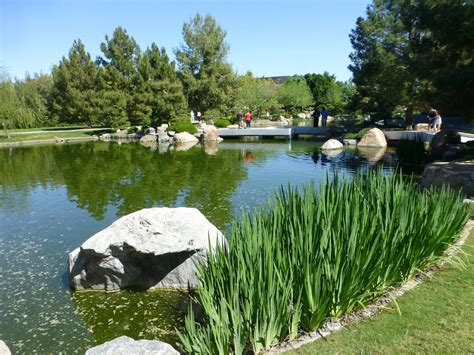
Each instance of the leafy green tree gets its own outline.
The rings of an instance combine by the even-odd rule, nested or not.
[[[426,107],[425,94],[430,83],[418,74],[423,63],[420,57],[414,49],[423,36],[416,27],[418,19],[413,13],[412,2],[403,0],[375,0],[367,9],[367,18],[358,18],[356,27],[351,33],[350,38],[354,51],[350,56],[352,63],[349,68],[353,73],[353,80],[357,87],[361,105],[364,111],[373,114],[375,118],[389,118],[399,106],[405,111],[405,118],[407,126],[411,126],[411,118],[414,110]]]
[[[238,78],[238,87],[236,91],[235,106],[235,111],[247,110],[248,109],[252,111],[254,117],[261,117],[267,112],[273,112],[279,108],[278,97],[278,93],[279,87],[272,79],[260,79],[253,76],[251,72],[247,72],[246,74]]]
[[[18,128],[25,128],[33,126],[35,122],[33,113],[23,103],[17,93],[14,85],[10,79],[6,71],[1,68],[0,69],[0,128],[4,130],[5,134],[9,137],[7,129]]]
[[[22,103],[32,114],[34,121],[34,125],[39,126],[46,126],[51,124],[49,107],[51,96],[53,83],[51,75],[39,74],[34,74],[33,76],[27,75],[24,80],[15,82],[15,89],[19,98]]]
[[[175,67],[175,63],[170,61],[164,48],[160,48],[153,42],[151,47],[146,50],[140,63],[139,68],[139,78],[143,80],[146,87],[146,95],[142,96],[151,110],[152,124],[158,124],[171,121],[172,118],[187,116],[187,105],[183,90],[182,84],[178,78]]]
[[[428,0],[414,2],[403,6],[401,15],[403,20],[408,23],[412,22],[416,24],[418,39],[414,44],[414,51],[421,62],[417,69],[420,77],[431,82],[430,89],[427,94],[427,100],[443,112],[462,115],[469,119],[474,120],[474,63],[474,2],[458,0],[454,1],[443,1]]]
[[[340,114],[346,111],[348,105],[351,101],[354,94],[354,87],[351,81],[346,83],[337,81],[335,75],[330,75],[327,71],[322,74],[306,74],[304,77],[312,93],[315,108],[319,110],[325,107],[333,114],[336,115]]]
[[[61,122],[76,123],[83,123],[92,126],[96,119],[96,110],[94,106],[94,102],[96,95],[96,90],[97,68],[90,55],[85,49],[84,44],[79,40],[75,40],[70,50],[67,58],[63,57],[59,64],[53,67],[52,72],[53,85],[51,96],[51,112],[54,119]]]
[[[236,86],[236,78],[231,66],[226,60],[229,49],[228,45],[225,41],[226,32],[219,26],[214,18],[208,15],[204,17],[198,14],[188,22],[184,23],[182,31],[184,42],[175,52],[177,58],[179,73],[190,108],[204,113],[208,110],[217,109],[224,111],[229,110],[233,105],[233,92]]]
[[[310,90],[304,78],[299,76],[294,76],[284,83],[283,83],[278,92],[278,102],[282,105],[284,109],[291,113],[295,113],[299,110],[301,111],[313,104],[313,98]]]

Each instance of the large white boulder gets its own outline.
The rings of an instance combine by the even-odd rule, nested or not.
[[[126,336],[122,336],[94,347],[86,351],[85,355],[130,355],[134,354],[153,355],[179,355],[179,352],[174,349],[171,345],[157,340],[135,340]]]
[[[371,128],[358,143],[357,146],[368,147],[385,147],[387,146],[387,142],[384,134],[380,129],[376,128]]]
[[[207,125],[203,128],[203,132],[202,139],[204,141],[221,141],[224,140],[220,137],[219,136],[218,131],[216,127],[212,125]]]
[[[5,343],[4,341],[0,340],[0,355],[11,355],[10,349],[8,347]]]
[[[339,141],[335,139],[330,139],[324,143],[321,148],[323,150],[328,150],[341,149],[343,148],[343,144]]]
[[[195,262],[204,257],[209,248],[209,241],[213,249],[217,243],[225,243],[225,239],[220,231],[196,208],[157,208],[143,209],[134,213],[124,216],[105,229],[94,235],[69,254],[69,271],[71,287],[76,290],[92,289],[97,290],[114,290],[126,288],[137,288],[141,289],[156,288],[196,288],[198,284],[195,268]]]
[[[187,132],[183,132],[179,133],[176,133],[173,138],[174,138],[175,143],[186,143],[197,142],[199,141],[198,138]]]

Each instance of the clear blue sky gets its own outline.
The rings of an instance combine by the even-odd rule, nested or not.
[[[176,0],[0,0],[0,63],[12,77],[23,78],[26,72],[48,72],[69,50],[74,39],[80,38],[94,58],[100,54],[100,43],[104,41],[105,34],[111,34],[117,26],[122,26],[135,38],[143,50],[154,41],[161,47],[165,47],[170,57],[174,58],[173,50],[182,43],[182,24],[198,12],[214,16],[223,29],[227,31],[227,41],[230,45],[229,61],[240,75],[251,70],[257,76],[271,76],[329,72],[341,80],[349,79],[351,74],[347,67],[350,62],[348,56],[352,49],[348,36],[358,16],[364,16],[369,0],[206,0],[182,1]]]

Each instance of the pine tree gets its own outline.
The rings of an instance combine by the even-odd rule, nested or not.
[[[190,108],[196,111],[204,112],[217,109],[223,111],[229,110],[233,105],[233,93],[236,87],[236,78],[231,66],[226,60],[229,49],[228,45],[225,41],[226,32],[219,26],[214,18],[208,15],[204,17],[199,14],[183,25],[183,35],[184,43],[176,52],[180,77],[184,87],[184,91]]]
[[[95,122],[96,116],[96,111],[94,105],[94,99],[96,95],[96,89],[97,69],[89,54],[80,40],[75,40],[70,50],[67,58],[63,57],[59,64],[53,67],[52,73],[53,81],[53,87],[51,95],[52,104],[51,106],[52,116],[57,120],[61,122],[76,123],[83,123],[90,126]]]

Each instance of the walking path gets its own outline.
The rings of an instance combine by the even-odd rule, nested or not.
[[[18,135],[39,134],[50,134],[59,133],[80,132],[101,131],[110,130],[110,128],[85,128],[83,129],[58,129],[60,130],[53,129],[49,129],[34,131],[28,131],[12,132],[8,131],[9,136],[10,135]]]

